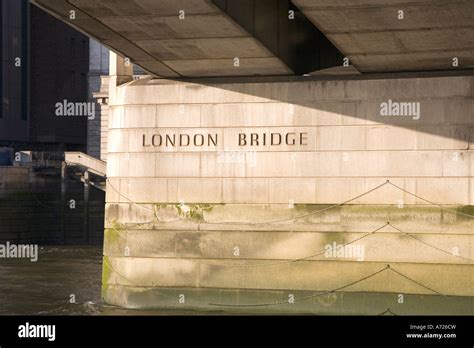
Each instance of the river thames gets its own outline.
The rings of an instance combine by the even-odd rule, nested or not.
[[[61,246],[39,247],[39,257],[38,262],[32,262],[28,259],[0,259],[0,315],[170,315],[188,315],[197,313],[176,310],[171,313],[163,311],[131,310],[110,306],[101,303],[100,291],[101,287],[102,255],[102,246]],[[71,303],[71,298],[75,298],[75,303]]]
[[[28,259],[0,259],[0,315],[216,315],[225,313],[218,311],[209,311],[201,312],[181,309],[151,310],[125,309],[107,305],[101,302],[102,245],[95,246],[40,246],[38,252],[38,262],[32,262]],[[432,315],[440,314],[470,315],[474,313],[472,297],[426,296],[405,294],[403,303],[396,303],[400,295],[395,294],[386,294],[342,293],[336,292],[321,298],[319,305],[323,308],[334,307],[336,314],[349,315]],[[253,314],[250,309],[248,312],[238,314]],[[326,310],[320,314],[329,314]]]

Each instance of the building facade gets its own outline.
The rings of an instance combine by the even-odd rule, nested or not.
[[[0,110],[0,139],[4,141],[12,141],[27,142],[29,138],[30,120],[28,116],[29,94],[28,82],[29,78],[29,58],[25,53],[28,51],[29,39],[28,31],[24,29],[29,20],[29,7],[27,1],[10,1],[2,0],[0,3],[0,20],[1,30],[0,34],[1,50],[0,68],[2,73],[2,77],[0,85],[0,95],[2,102],[2,106]]]
[[[76,103],[87,102],[89,62],[89,39],[85,36],[34,6],[30,6],[28,0],[3,0],[0,2],[2,25],[2,48],[1,52],[2,72],[1,92],[2,98],[2,111],[0,119],[0,142],[5,146],[10,146],[17,149],[40,150],[86,150],[87,124],[87,117],[57,117],[56,112],[56,104],[65,100]]]

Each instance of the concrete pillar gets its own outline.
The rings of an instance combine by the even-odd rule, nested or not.
[[[125,83],[129,82],[133,80],[133,65],[128,58],[122,57],[111,51],[110,50],[109,69],[109,73],[110,77],[109,82],[109,100],[111,105],[114,105],[115,103],[116,88],[121,85]]]
[[[66,205],[66,201],[67,179],[67,164],[64,160],[61,165],[61,230],[63,238],[63,243],[66,243],[66,225],[65,221]]]
[[[83,213],[84,217],[83,219],[84,223],[83,238],[85,243],[89,243],[89,195],[90,189],[89,172],[86,170],[84,173],[84,200]]]
[[[107,156],[107,148],[108,126],[108,106],[109,100],[108,96],[105,96],[96,100],[99,105],[101,118],[100,129],[100,147],[99,152],[100,156],[99,159],[106,162]]]
[[[99,153],[100,155],[99,160],[106,161],[107,150],[108,130],[108,118],[109,110],[108,112],[109,96],[109,81],[110,77],[108,76],[101,76],[101,80],[100,91],[92,94],[94,98],[99,107],[98,109],[98,113],[100,116],[100,129],[99,127],[100,136]]]

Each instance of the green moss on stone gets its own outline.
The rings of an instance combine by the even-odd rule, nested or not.
[[[468,205],[460,207],[457,209],[460,213],[469,215],[474,216],[474,205]],[[468,218],[470,217],[465,216],[464,217]],[[460,216],[462,217],[464,216]]]
[[[213,209],[213,205],[209,204],[195,204],[187,205],[178,204],[174,205],[178,211],[178,215],[183,218],[188,218],[194,221],[199,222],[204,222],[204,213],[205,211],[209,211]],[[184,209],[184,207],[188,208],[189,209]]]
[[[108,256],[105,256],[104,254],[103,258],[102,277],[102,286],[104,287],[109,279],[112,273],[112,271],[110,267],[109,266],[109,261]]]

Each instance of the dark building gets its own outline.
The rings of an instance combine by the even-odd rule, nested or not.
[[[86,151],[88,117],[75,115],[61,116],[56,114],[57,103],[88,103],[89,38],[83,35],[25,0],[0,0],[0,96],[1,101],[0,120],[0,241],[22,241],[48,243],[101,243],[103,231],[104,192],[95,186],[86,192],[77,168],[61,169],[65,156],[64,151]],[[12,161],[12,154],[21,150],[21,160]],[[72,200],[78,204],[71,210],[67,203]]]
[[[2,106],[0,110],[0,142],[25,142],[29,141],[29,130],[30,120],[28,116],[28,59],[27,55],[28,47],[28,32],[23,24],[28,22],[28,1],[0,0],[0,48],[0,70],[2,76],[0,86],[0,97],[2,102]]]
[[[24,0],[0,0],[1,54],[1,68],[2,74],[0,92],[2,103],[0,118],[0,145],[10,146],[16,149],[41,150],[75,150],[86,151],[87,117],[58,117],[55,113],[55,105],[66,100],[70,102],[87,102],[87,83],[89,64],[89,39],[85,36]]]

